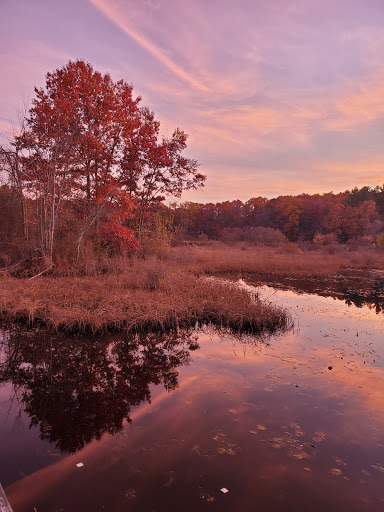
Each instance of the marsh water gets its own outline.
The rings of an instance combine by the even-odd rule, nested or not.
[[[384,510],[384,347],[383,276],[371,275],[369,280],[358,278],[359,288],[348,282],[324,282],[254,283],[265,299],[288,309],[295,324],[291,330],[266,337],[237,336],[207,328],[170,335],[151,335],[144,338],[122,335],[99,338],[60,338],[33,332],[3,333],[1,342],[0,427],[0,480],[15,512],[160,511],[328,511],[371,512]]]

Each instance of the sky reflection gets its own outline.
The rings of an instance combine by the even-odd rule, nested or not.
[[[74,511],[88,509],[122,510],[129,505],[131,510],[168,510],[177,507],[192,511],[206,506],[218,510],[254,510],[255,502],[265,510],[278,511],[310,506],[315,511],[348,509],[357,512],[381,510],[383,503],[384,442],[383,437],[384,417],[382,332],[384,318],[368,308],[354,308],[333,299],[263,287],[261,292],[271,300],[285,304],[294,314],[297,323],[294,331],[270,338],[266,342],[241,340],[204,330],[197,333],[199,339],[182,345],[189,353],[187,365],[177,365],[177,387],[169,392],[161,385],[150,384],[151,402],[142,403],[130,411],[130,423],[124,422],[123,428],[112,435],[107,433],[78,451],[34,472],[9,486],[6,493],[17,511],[30,510],[31,503],[39,510],[69,509]],[[26,442],[25,449],[36,450],[38,439]],[[223,486],[231,491],[225,496],[219,491]],[[82,468],[75,467],[78,462],[85,464]]]

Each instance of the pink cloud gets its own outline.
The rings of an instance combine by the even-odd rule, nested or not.
[[[208,88],[201,82],[168,57],[161,49],[138,32],[129,25],[124,16],[119,10],[117,6],[111,2],[96,0],[90,0],[91,3],[97,8],[111,21],[130,37],[139,45],[146,50],[166,67],[185,82],[197,89],[204,91],[208,91]]]

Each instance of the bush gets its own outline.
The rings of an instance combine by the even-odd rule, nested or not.
[[[354,250],[360,249],[358,248],[362,247],[372,247],[374,243],[373,238],[374,237],[369,236],[365,236],[363,237],[354,238],[349,240],[348,241],[346,245],[351,249]]]
[[[260,227],[252,227],[244,228],[232,227],[224,228],[220,233],[220,240],[226,243],[247,242],[253,245],[259,245],[276,246],[287,241],[287,239],[281,231],[277,229],[258,226]]]
[[[384,249],[384,233],[381,233],[377,235],[376,240],[376,244],[379,249]]]
[[[154,256],[160,259],[164,259],[168,256],[174,237],[174,230],[171,219],[165,217],[161,215],[161,212],[155,212],[151,217],[150,222],[146,228],[142,233],[140,240],[141,248],[141,255],[145,257]]]
[[[338,239],[336,235],[334,233],[326,234],[321,234],[319,233],[315,235],[313,239],[313,243],[318,246],[328,246],[333,245],[338,243]]]
[[[282,254],[297,254],[302,252],[302,251],[298,245],[292,242],[287,242],[289,243],[282,244],[278,250],[279,253]]]
[[[243,228],[233,227],[227,227],[220,231],[219,238],[222,242],[227,243],[233,243],[237,242],[244,241],[244,237],[245,235],[244,230]]]
[[[165,281],[167,276],[167,267],[160,260],[156,259],[152,259],[144,263],[145,275],[145,281],[144,288],[153,291],[160,289]]]
[[[246,230],[247,236],[246,240],[254,244],[258,244],[270,246],[275,246],[287,242],[286,236],[278,229],[271,228],[265,227],[252,227]]]

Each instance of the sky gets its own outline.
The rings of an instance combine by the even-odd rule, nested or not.
[[[187,156],[197,159],[207,179],[204,190],[185,192],[181,199],[205,203],[264,196],[269,198],[287,194],[338,192],[355,187],[384,185],[384,0],[45,0],[0,0],[0,133],[6,133],[17,124],[18,111],[34,97],[34,86],[44,87],[46,73],[62,67],[70,60],[85,59],[98,71],[110,73],[114,80],[123,79],[134,85],[134,92],[142,97],[142,104],[154,110],[164,135],[169,136],[177,126],[189,134]]]

